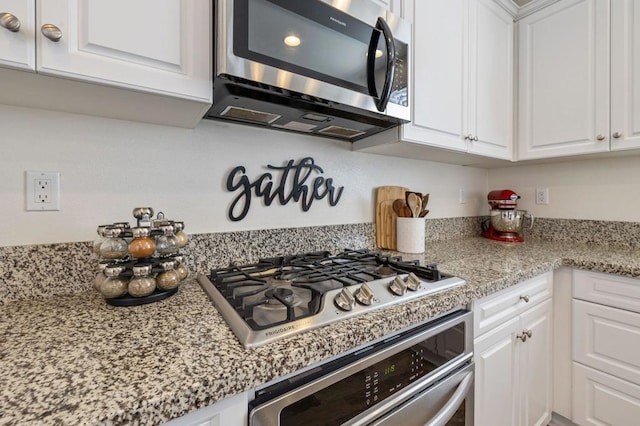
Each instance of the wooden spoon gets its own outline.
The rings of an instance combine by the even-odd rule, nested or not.
[[[412,217],[418,217],[419,213],[420,213],[421,209],[422,200],[414,193],[411,193],[407,194],[407,204],[410,209],[412,213]]]
[[[422,197],[422,211],[426,210],[427,205],[429,200],[430,194],[428,193]]]
[[[406,204],[405,204],[404,200],[400,199],[395,199],[393,203],[393,209],[396,214],[400,217],[404,217]]]

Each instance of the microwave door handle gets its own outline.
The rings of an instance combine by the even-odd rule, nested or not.
[[[395,58],[396,54],[395,49],[394,38],[390,28],[383,18],[379,17],[376,24],[375,28],[381,31],[385,41],[387,52],[387,56],[385,80],[383,86],[381,94],[377,97],[375,101],[377,109],[382,113],[386,109],[391,93],[395,70]],[[374,56],[369,55],[371,61],[375,61],[375,47],[373,47]],[[372,68],[370,72],[374,72]]]
[[[440,409],[429,422],[426,423],[425,426],[445,426],[456,412],[458,408],[468,395],[470,390],[473,385],[474,373],[470,371],[458,386],[457,390],[454,393],[445,406]]]

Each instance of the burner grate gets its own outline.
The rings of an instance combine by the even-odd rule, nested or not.
[[[383,278],[412,272],[422,279],[428,281],[437,281],[443,278],[436,265],[419,266],[419,261],[403,261],[400,256],[392,256],[366,250],[347,250],[335,256],[331,256],[329,252],[323,251],[290,256],[282,256],[260,259],[257,263],[245,265],[232,264],[228,267],[211,270],[210,280],[228,302],[253,330],[261,330],[314,315],[319,312],[322,303],[322,295],[332,290],[364,283]]]

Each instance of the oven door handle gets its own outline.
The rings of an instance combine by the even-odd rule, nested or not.
[[[461,404],[468,395],[470,389],[474,382],[474,373],[470,371],[458,386],[457,390],[454,393],[445,406],[440,409],[424,426],[445,426],[450,419],[451,419],[458,409]]]
[[[374,29],[379,30],[384,38],[386,46],[387,54],[386,69],[385,78],[381,92],[378,92],[375,79],[375,56],[378,39],[375,35],[375,30],[372,36],[369,47],[367,63],[368,83],[370,93],[375,96],[375,105],[379,112],[384,112],[387,106],[391,94],[395,71],[395,58],[396,56],[394,38],[390,28],[384,19],[379,17]]]

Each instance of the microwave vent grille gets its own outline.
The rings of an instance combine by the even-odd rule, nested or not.
[[[339,137],[350,139],[367,133],[362,131],[338,126],[329,126],[317,132],[317,133]]]
[[[275,121],[282,117],[281,115],[275,114],[254,110],[239,107],[235,106],[229,106],[220,113],[220,116],[245,121],[256,123],[265,124],[270,124]]]

